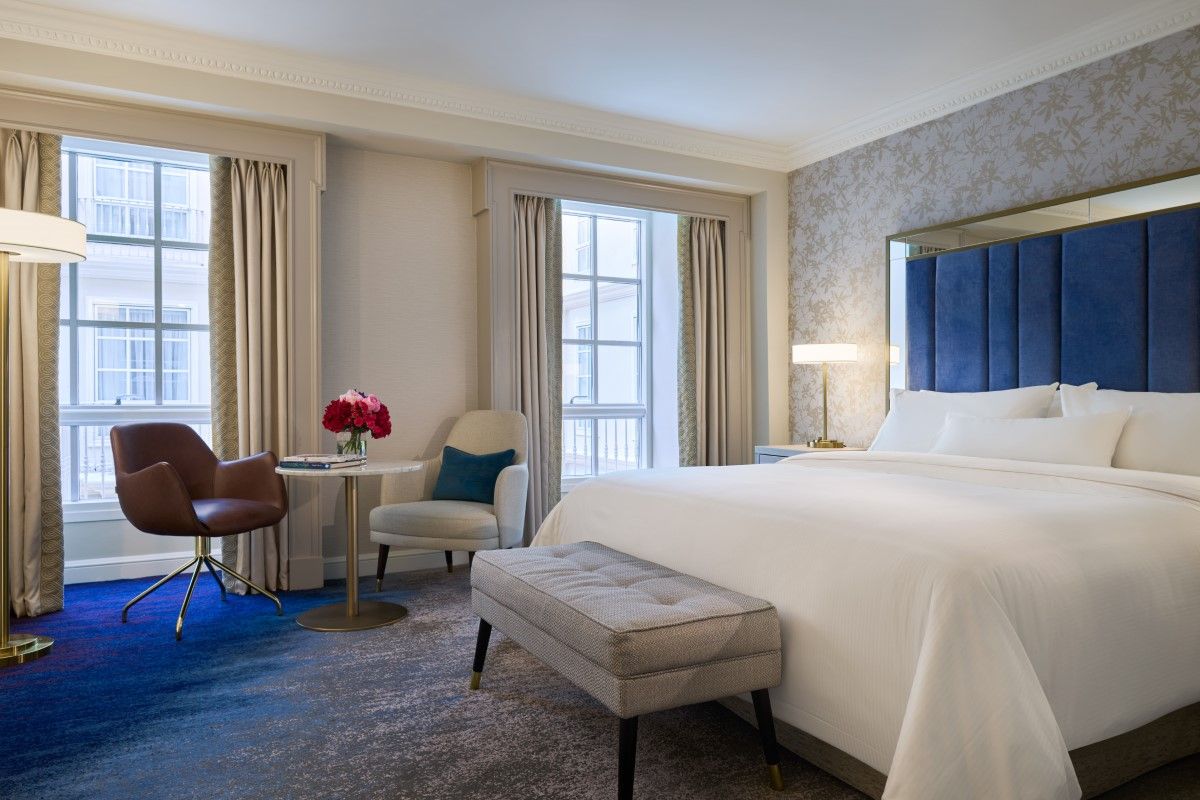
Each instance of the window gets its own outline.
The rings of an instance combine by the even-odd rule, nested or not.
[[[647,244],[649,215],[639,211],[564,202],[562,219],[563,243],[562,337],[563,477],[565,486],[587,477],[619,470],[642,468],[648,464],[650,390],[648,383],[649,328],[646,324],[649,265]]]
[[[210,437],[208,325],[208,159],[206,155],[65,137],[63,147],[64,179],[64,213],[88,226],[88,261],[63,267],[60,303],[60,431],[62,439],[62,489],[69,519],[104,518],[105,509],[114,508],[115,484],[108,433],[114,423],[156,420],[190,423],[207,441]]]

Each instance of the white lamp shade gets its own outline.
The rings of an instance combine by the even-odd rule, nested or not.
[[[8,252],[10,262],[61,263],[79,262],[86,260],[86,228],[78,222],[47,214],[0,208],[0,252]]]
[[[794,345],[792,349],[792,362],[798,364],[853,362],[858,361],[858,350],[857,345],[844,343],[824,343],[822,344],[808,344]]]

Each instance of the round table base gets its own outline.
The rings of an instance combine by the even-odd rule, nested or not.
[[[401,605],[387,602],[371,601],[360,601],[358,615],[354,617],[346,616],[346,602],[336,603],[315,608],[300,614],[297,618],[297,623],[307,629],[326,632],[364,630],[389,625],[407,616],[407,609]]]
[[[53,645],[53,639],[46,636],[35,636],[19,634],[14,634],[10,638],[6,647],[0,649],[0,667],[25,663],[37,659],[50,653]],[[3,612],[7,614],[7,609]]]

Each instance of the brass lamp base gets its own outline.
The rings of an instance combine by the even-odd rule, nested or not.
[[[14,634],[8,640],[5,646],[0,651],[0,667],[13,666],[37,659],[50,653],[53,645],[53,639],[49,637]]]
[[[811,448],[830,449],[837,449],[846,447],[844,442],[837,440],[831,440],[821,438],[823,439],[815,439],[806,442],[806,446]]]

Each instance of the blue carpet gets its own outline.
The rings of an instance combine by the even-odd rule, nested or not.
[[[119,622],[121,605],[151,582],[142,580],[67,586],[65,611],[16,623],[14,630],[53,636],[54,652],[39,661],[0,672],[0,800],[123,800],[191,798],[442,800],[558,798],[609,800],[615,796],[616,721],[592,699],[496,633],[479,693],[466,690],[477,622],[470,609],[468,574],[462,568],[451,576],[440,570],[389,576],[381,596],[364,590],[363,599],[383,599],[406,604],[411,615],[393,626],[353,633],[318,633],[299,628],[294,618],[307,609],[344,598],[344,582],[332,582],[322,590],[285,593],[283,618],[261,597],[230,596],[225,604],[206,575],[197,587],[180,642],[174,641],[174,621],[186,582],[177,578],[134,608],[126,625]],[[645,716],[639,735],[637,789],[639,798],[861,800],[863,796],[788,753],[782,762],[788,789],[780,795],[767,788],[756,732],[737,717],[713,703]],[[1114,793],[1112,798],[1194,798],[1200,781],[1200,759],[1194,758],[1158,771]]]

